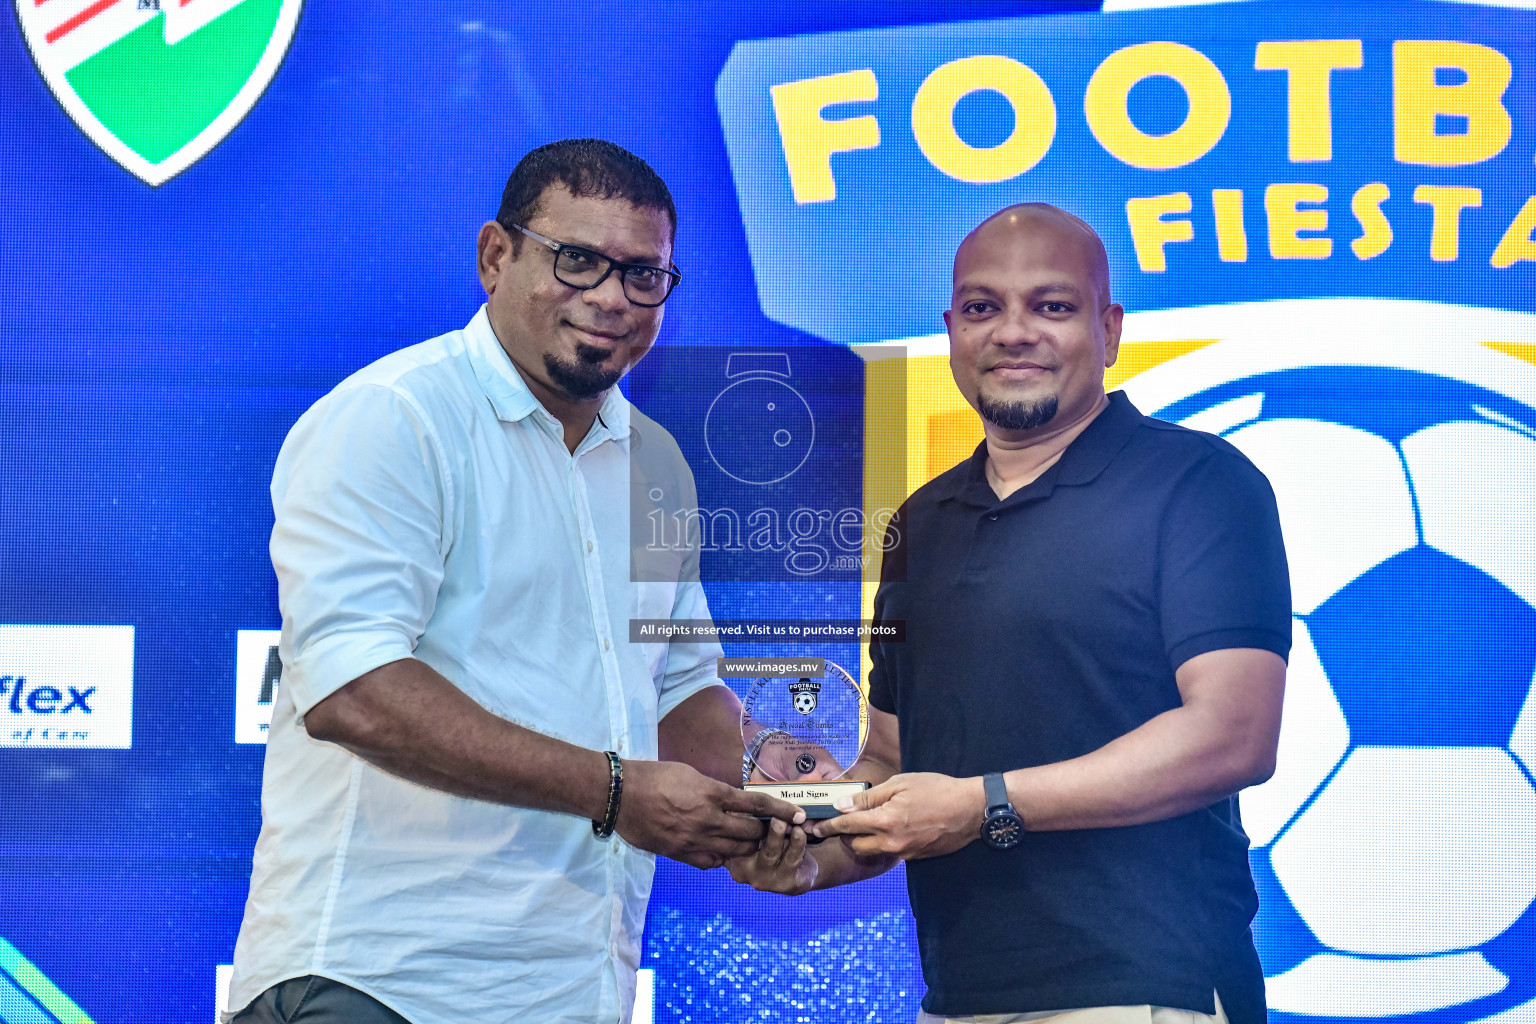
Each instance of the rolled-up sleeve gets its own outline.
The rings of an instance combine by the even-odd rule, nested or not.
[[[718,674],[718,659],[723,656],[723,650],[716,641],[700,642],[673,642],[668,645],[665,674],[658,694],[657,717],[658,721],[693,694],[714,685],[723,685]],[[703,587],[698,581],[685,580],[678,582],[671,619],[709,619],[711,617]]]
[[[419,409],[406,397],[378,384],[339,388],[311,408],[293,428],[277,460],[272,487],[275,522],[270,549],[279,584],[285,688],[289,688],[300,719],[316,704],[353,679],[384,664],[410,657],[432,615],[443,576],[454,497],[446,457]]]

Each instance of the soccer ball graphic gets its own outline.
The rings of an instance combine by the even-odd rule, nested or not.
[[[1240,797],[1261,904],[1254,931],[1265,967],[1272,1022],[1536,1022],[1536,493],[1536,367],[1465,342],[1365,344],[1328,340],[1280,346],[1224,341],[1132,378],[1125,390],[1143,412],[1220,435],[1242,450],[1269,478],[1277,495],[1292,573],[1294,630],[1278,768],[1274,778]]]
[[[816,709],[821,684],[808,678],[804,678],[789,684],[788,688],[792,696],[792,708],[802,715],[808,715]]]

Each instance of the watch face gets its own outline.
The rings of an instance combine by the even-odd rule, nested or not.
[[[1022,819],[1012,811],[1000,810],[988,817],[983,828],[983,838],[991,846],[998,849],[1007,849],[1016,845],[1021,841],[1024,830]]]

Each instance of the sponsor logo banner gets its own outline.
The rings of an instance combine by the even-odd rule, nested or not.
[[[15,0],[19,21],[39,71],[57,99],[80,129],[111,158],[151,185],[158,185],[195,163],[219,144],[254,106],[282,62],[297,23],[300,0]]]
[[[65,747],[127,749],[131,746],[133,689],[134,626],[30,625],[0,625],[0,747]]]
[[[267,738],[274,703],[281,681],[282,666],[278,652],[281,631],[272,629],[238,630],[237,637],[235,695],[235,743],[264,744]]]
[[[1536,12],[1403,3],[1387,19],[1372,5],[1249,4],[887,28],[739,43],[718,78],[716,96],[764,312],[781,323],[843,344],[914,338],[936,333],[957,243],[984,218],[1011,203],[1039,200],[1060,205],[1093,223],[1109,248],[1115,297],[1140,311],[1270,299],[1358,296],[1423,299],[1521,310],[1529,304],[1536,214],[1531,178],[1536,82],[1531,49],[1513,42],[1536,38]]]

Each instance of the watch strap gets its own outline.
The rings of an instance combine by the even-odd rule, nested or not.
[[[985,811],[989,815],[996,810],[1005,809],[1012,809],[1003,775],[996,772],[983,775],[983,781],[986,806]]]

